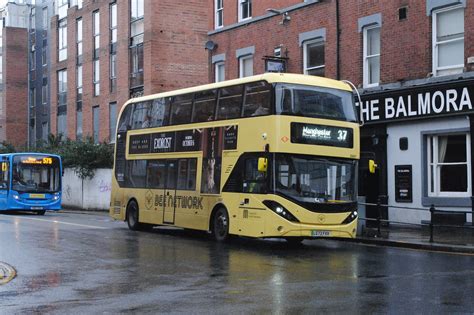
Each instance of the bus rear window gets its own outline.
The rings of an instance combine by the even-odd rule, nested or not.
[[[291,84],[278,84],[275,90],[276,110],[277,114],[286,115],[291,115],[318,118],[330,119],[356,122],[356,115],[354,105],[353,96],[351,92],[337,89]]]

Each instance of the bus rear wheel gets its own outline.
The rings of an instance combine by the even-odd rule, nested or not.
[[[39,210],[35,212],[37,213],[35,214],[40,215],[45,215],[46,210]]]
[[[131,200],[127,207],[126,214],[126,219],[129,229],[135,231],[139,230],[143,227],[142,226],[139,222],[139,210],[138,205],[135,200]]]
[[[228,240],[229,236],[229,216],[227,210],[224,208],[219,208],[216,212],[213,218],[212,231],[213,236],[216,241],[221,242]]]

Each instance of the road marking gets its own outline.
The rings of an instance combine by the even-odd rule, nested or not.
[[[15,216],[9,216],[7,217],[12,217],[14,218],[31,220],[38,221],[53,223],[58,223],[67,225],[83,227],[99,229],[107,229],[109,228],[96,226],[91,225],[87,225],[75,223],[59,221],[57,220],[51,220],[36,218],[25,217]]]
[[[5,263],[1,262],[0,263],[0,285],[5,284],[12,280],[16,275],[16,270],[11,266]]]

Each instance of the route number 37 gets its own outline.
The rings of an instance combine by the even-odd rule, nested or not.
[[[347,130],[338,130],[338,135],[337,140],[340,141],[346,141],[347,137]]]

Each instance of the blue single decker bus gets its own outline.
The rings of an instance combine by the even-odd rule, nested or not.
[[[40,215],[44,215],[46,210],[61,210],[62,163],[60,156],[40,153],[11,153],[9,154],[0,154],[0,161],[1,165],[0,174],[0,211],[11,210],[19,211],[24,210],[29,211],[33,211]]]

